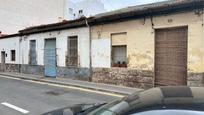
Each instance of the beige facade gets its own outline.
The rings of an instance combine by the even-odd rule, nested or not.
[[[105,39],[111,42],[111,35],[118,33],[126,33],[127,37],[125,42],[127,46],[127,60],[129,69],[135,69],[139,71],[152,71],[154,74],[155,52],[155,31],[156,29],[176,27],[187,26],[188,28],[188,35],[187,62],[187,70],[190,78],[190,74],[202,74],[204,71],[204,25],[203,27],[204,21],[204,16],[201,10],[198,14],[198,12],[190,11],[192,12],[186,12],[171,14],[166,15],[149,17],[137,19],[121,22],[115,22],[108,24],[92,26],[91,31],[91,36],[92,40],[96,40]],[[118,44],[121,43],[121,39],[118,39]],[[117,43],[115,39],[113,43]],[[110,53],[104,55],[112,55]],[[108,59],[112,56],[107,56]],[[93,59],[94,62],[94,56]],[[99,68],[101,67],[96,67]]]

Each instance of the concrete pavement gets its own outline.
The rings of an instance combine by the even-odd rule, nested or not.
[[[75,105],[73,104],[90,103],[98,103],[109,102],[119,98],[115,96],[106,95],[100,94],[93,92],[89,92],[85,90],[79,90],[70,88],[54,86],[47,84],[31,82],[17,78],[8,78],[5,76],[0,75],[0,111],[2,115],[22,115],[24,114],[21,110],[21,109],[29,112],[25,114],[32,115],[37,115],[53,110],[65,107]],[[4,105],[6,104],[4,103],[8,104],[12,105],[18,109],[16,109],[11,106]]]
[[[123,95],[127,95],[131,94],[135,92],[142,91],[142,89],[134,88],[125,87],[121,86],[110,85],[106,84],[96,83],[84,81],[75,80],[66,78],[59,78],[61,77],[55,78],[49,78],[41,76],[26,74],[12,73],[4,72],[0,72],[0,75],[2,75],[17,78],[29,80],[44,82],[48,83],[59,84],[61,85],[72,86],[87,89],[100,91],[105,92],[114,93]]]

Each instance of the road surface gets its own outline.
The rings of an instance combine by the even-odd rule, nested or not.
[[[70,106],[75,104],[88,103],[100,103],[114,101],[112,100],[118,99],[118,97],[109,95],[102,94],[86,91],[63,87],[53,86],[51,86],[47,84],[43,84],[32,82],[24,81],[26,80],[14,79],[6,78],[6,76],[0,76],[0,109],[1,115],[38,115],[46,112],[65,107]]]

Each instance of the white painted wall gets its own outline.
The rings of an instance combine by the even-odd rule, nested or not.
[[[77,12],[76,7],[77,7],[75,3],[74,3],[70,0],[65,0],[64,3],[65,1],[64,8],[64,19],[71,20],[76,18],[77,17],[73,15],[76,14],[76,10]],[[73,11],[72,14],[69,10],[70,8],[74,10]]]
[[[20,60],[18,59],[20,59],[19,52],[19,37],[11,37],[13,38],[1,39],[0,40],[0,55],[1,53],[1,51],[5,51],[5,52],[7,55],[6,59],[5,57],[5,62],[7,63],[14,64],[18,64]],[[15,61],[11,61],[11,50],[16,50],[16,59]],[[0,56],[0,63],[1,61],[1,55]]]
[[[26,27],[32,26],[35,25],[46,24],[56,22],[58,22],[58,17],[63,17],[64,8],[63,5],[64,0],[0,0],[0,17],[1,21],[0,26],[0,31],[1,31],[6,34],[15,33],[19,30],[23,29]]]
[[[106,10],[103,3],[99,0],[85,0],[78,2],[74,3],[70,1],[72,0],[65,0],[65,8],[64,15],[65,19],[70,20],[72,20],[80,17],[79,12],[79,10],[83,10],[83,15],[87,17],[93,16],[93,15],[101,13],[106,12]],[[70,14],[69,12],[69,8],[72,8],[73,10],[73,14]],[[72,15],[75,14],[75,17]]]
[[[33,26],[58,22],[64,20],[62,19],[70,20],[74,19],[78,17],[78,10],[81,9],[83,10],[85,15],[88,16],[93,15],[97,13],[104,12],[106,11],[102,3],[97,0],[85,0],[81,2],[75,3],[74,3],[69,0],[0,0],[0,27],[0,31],[2,31],[4,35],[5,34],[17,33],[18,31],[23,29],[27,27]],[[76,15],[76,17],[73,17],[73,15],[69,14],[69,8],[73,8]]]
[[[84,13],[83,14],[87,17],[88,17],[101,13],[106,12],[104,5],[100,0],[84,0],[82,1],[77,3],[77,9],[80,10],[82,9]],[[77,17],[79,15],[77,10],[77,15],[78,13]]]
[[[99,67],[110,68],[111,66],[111,43],[110,39],[92,39],[92,67],[96,67],[95,68]]]
[[[65,58],[67,50],[67,42],[68,36],[78,36],[78,47],[79,61],[80,67],[89,67],[90,62],[89,61],[89,29],[85,27],[83,28],[73,29],[58,31],[48,32],[44,33],[34,34],[28,36],[24,36],[23,39],[21,51],[22,51],[21,63],[24,64],[28,64],[29,58],[29,41],[32,40],[36,40],[37,61],[38,65],[44,65],[44,49],[45,39],[54,38],[56,38],[57,56],[57,65],[62,67],[65,66]]]

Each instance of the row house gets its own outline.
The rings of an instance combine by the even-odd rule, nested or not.
[[[17,34],[10,35],[1,37],[0,43],[1,51],[1,70],[11,72],[19,72],[27,74],[31,74],[42,75],[50,77],[54,77],[58,76],[62,77],[79,78],[85,80],[89,78],[90,74],[90,69],[89,71],[90,65],[89,54],[90,44],[89,46],[90,40],[89,29],[86,25],[85,18],[82,18],[77,20],[57,23],[32,27],[22,30]]]
[[[181,85],[196,86],[204,86],[204,40],[204,0],[172,0],[168,1],[131,7],[96,15],[92,17],[57,23],[32,27],[22,30],[17,34],[4,36],[0,38],[1,61],[1,71],[19,72],[31,74],[37,74],[52,77],[64,77],[91,81],[99,83],[103,83],[127,86],[129,87],[150,88],[156,86]]]

